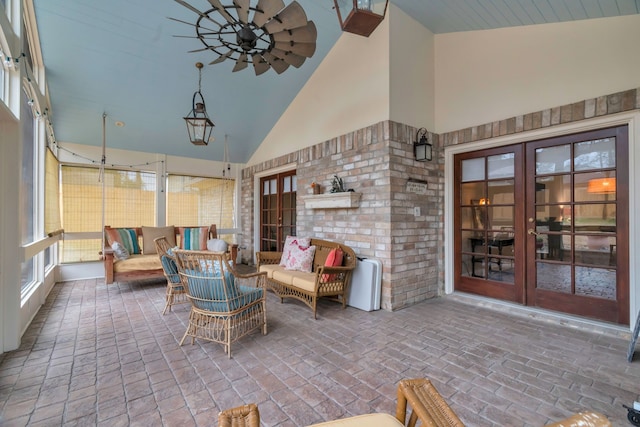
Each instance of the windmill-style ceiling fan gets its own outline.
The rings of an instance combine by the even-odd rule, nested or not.
[[[195,27],[196,36],[177,36],[184,37],[197,38],[204,44],[204,48],[193,50],[188,52],[199,52],[210,50],[219,56],[209,64],[216,64],[228,59],[235,61],[234,72],[246,69],[251,62],[257,76],[272,68],[279,74],[283,72],[290,66],[299,67],[315,53],[317,32],[314,22],[309,21],[303,9],[298,2],[294,1],[285,7],[283,0],[258,0],[255,6],[251,6],[251,0],[233,0],[231,5],[223,5],[220,0],[207,0],[213,8],[201,11],[182,0],[174,0],[199,16],[194,24],[174,18],[170,19]]]

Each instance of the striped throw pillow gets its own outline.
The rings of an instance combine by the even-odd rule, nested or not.
[[[141,252],[137,236],[135,229],[127,228],[108,228],[105,230],[107,241],[110,246],[115,242],[119,243],[131,254],[140,254]]]
[[[201,227],[179,227],[180,235],[180,248],[186,250],[207,250],[207,244],[209,227],[205,226]]]

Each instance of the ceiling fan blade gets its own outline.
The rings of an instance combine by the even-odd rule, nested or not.
[[[278,74],[282,73],[290,66],[285,61],[281,59],[276,57],[267,51],[262,54],[263,57]]]
[[[178,22],[186,24],[191,26],[196,27],[196,25],[194,23],[188,22],[178,19],[170,17],[167,18],[169,19]]]
[[[300,27],[286,31],[282,31],[277,33],[272,34],[274,41],[279,42],[288,42],[292,41],[298,43],[315,43],[317,39],[317,32],[316,27],[313,21],[308,21],[306,26]]]
[[[316,45],[315,43],[306,43],[284,42],[275,42],[275,47],[282,50],[306,57],[310,58],[315,53]]]
[[[253,54],[252,56],[252,60],[254,68],[256,75],[260,75],[264,73],[269,70],[270,66],[262,57],[260,54]]]
[[[226,54],[221,55],[215,60],[209,63],[209,65],[217,64],[222,62],[228,58],[229,58],[233,51],[230,50],[225,53]]]
[[[232,23],[238,22],[226,11],[226,10],[219,0],[208,0],[211,5],[216,9],[220,15],[224,17],[227,22]]]
[[[199,10],[197,9],[186,2],[182,0],[174,0],[178,3],[190,10],[198,15],[202,16],[204,14]]]
[[[282,50],[280,49],[274,48],[269,51],[272,55],[284,61],[288,64],[298,68],[305,62],[306,58],[303,56],[297,55],[293,53]]]
[[[186,53],[194,53],[201,52],[209,50],[212,50],[208,47],[206,47],[204,48],[192,50],[190,50]]]
[[[242,23],[247,24],[248,20],[250,0],[233,0],[233,4],[237,7],[237,12],[238,18]]]
[[[304,26],[306,25],[308,21],[305,13],[303,9],[297,1],[294,1],[270,20],[264,25],[264,29],[270,34],[273,34],[282,31]]]
[[[253,18],[253,24],[257,26],[257,27],[261,27],[281,10],[286,6],[282,0],[259,0],[256,6],[256,11]]]
[[[235,65],[232,71],[235,72],[240,71],[244,69],[248,66],[247,54],[243,53],[244,54],[241,54],[237,60]]]

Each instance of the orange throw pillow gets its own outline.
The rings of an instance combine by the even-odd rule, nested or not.
[[[327,266],[342,266],[343,258],[343,251],[339,248],[333,248],[328,255],[324,265]],[[334,280],[336,275],[334,274],[323,274],[322,281],[326,282]]]

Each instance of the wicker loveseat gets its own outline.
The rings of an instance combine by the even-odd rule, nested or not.
[[[267,285],[282,301],[286,298],[292,298],[300,300],[312,309],[315,318],[317,318],[317,300],[321,297],[329,297],[342,303],[343,307],[346,307],[346,297],[353,271],[356,265],[356,257],[354,251],[346,245],[321,239],[311,239],[310,244],[315,247],[312,272],[294,271],[285,269],[280,263],[282,256],[282,252],[263,251],[256,253],[258,271],[267,272]],[[343,253],[342,266],[324,266],[329,254],[335,248],[341,249]]]
[[[217,228],[215,224],[204,227],[180,227],[176,226],[158,227],[147,227],[115,228],[105,225],[105,247],[101,254],[104,265],[105,277],[105,283],[121,282],[164,277],[164,272],[154,242],[155,238],[164,236],[168,233],[174,233],[170,240],[178,246],[183,238],[182,233],[186,230],[200,229],[207,239],[217,238]],[[112,246],[113,236],[119,236],[127,237],[131,244],[139,249],[133,253],[126,259],[118,259]],[[235,262],[237,255],[237,244],[229,245],[229,255]]]

